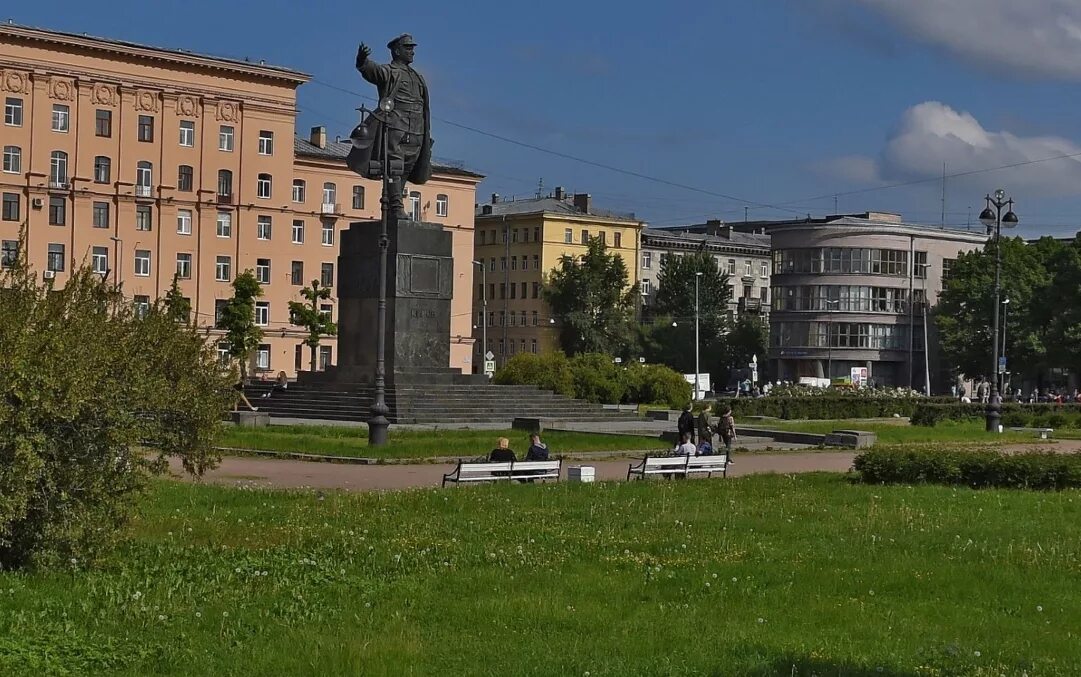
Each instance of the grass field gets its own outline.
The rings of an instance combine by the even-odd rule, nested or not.
[[[160,483],[146,500],[129,542],[96,570],[30,574],[0,573],[0,675],[248,675],[433,674],[504,675],[1081,675],[1081,492],[1035,493],[851,485],[838,474],[663,482],[499,486],[359,495],[267,492]]]
[[[820,434],[845,429],[851,429],[875,432],[880,444],[892,444],[942,442],[969,442],[982,444],[1038,442],[1033,433],[1007,431],[1001,434],[986,433],[983,422],[945,422],[933,427],[909,425],[905,419],[892,420],[772,420],[765,422],[758,420],[741,421],[740,426],[793,430]],[[1056,437],[1066,437],[1079,431],[1056,431]]]
[[[224,427],[218,444],[224,447],[343,456],[389,459],[459,456],[474,457],[484,456],[494,448],[499,437],[508,437],[511,448],[522,458],[529,446],[528,433],[518,430],[414,430],[390,429],[389,445],[382,447],[368,447],[366,427],[299,426],[271,426],[259,428]],[[670,447],[656,438],[551,431],[543,434],[543,440],[555,454],[602,451],[653,451]]]

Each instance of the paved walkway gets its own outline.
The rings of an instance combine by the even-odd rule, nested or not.
[[[206,474],[202,481],[218,484],[294,488],[343,489],[353,491],[392,490],[420,487],[439,487],[443,475],[453,470],[453,464],[384,465],[365,466],[243,457],[226,457],[217,469]],[[764,473],[792,473],[816,471],[844,472],[850,468],[854,454],[850,452],[815,452],[805,453],[737,455],[729,471],[730,476]],[[595,467],[598,480],[625,480],[630,459],[619,460],[587,462],[564,462],[564,468],[570,465],[589,465]],[[173,476],[188,479],[178,462],[170,462]]]

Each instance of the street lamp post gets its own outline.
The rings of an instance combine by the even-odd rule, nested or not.
[[[1007,324],[1008,307],[1010,300],[1008,297],[1002,300],[1002,310],[1003,314],[1002,323],[1002,339],[1001,356],[1004,361],[1006,358],[1006,346]],[[1004,368],[1001,375],[1000,392],[1007,394],[1006,389],[1005,369]]]
[[[826,339],[828,352],[827,353],[828,357],[827,362],[827,378],[832,385],[832,316],[833,312],[831,308],[839,305],[839,300],[832,300],[826,299],[825,303],[827,307],[827,332]]]
[[[482,363],[487,360],[486,356],[487,348],[487,321],[488,317],[487,308],[486,281],[486,272],[483,261],[478,261],[474,260],[472,263],[480,268],[482,281],[481,285],[482,297],[482,320],[481,324],[482,330],[482,344],[481,351]]]
[[[986,431],[998,432],[1001,416],[1001,395],[999,389],[999,312],[1001,288],[1001,249],[1000,245],[1001,229],[1004,224],[1008,228],[1016,226],[1019,219],[1012,209],[1013,199],[1007,199],[1005,190],[997,189],[993,196],[986,196],[986,206],[979,218],[986,228],[988,236],[994,235],[995,261],[994,300],[992,330],[993,338],[992,391],[986,412]],[[1007,212],[1003,215],[1003,208],[1007,208]]]
[[[121,265],[122,262],[119,256],[119,246],[122,242],[121,238],[115,235],[110,237],[110,239],[113,243],[114,249],[114,264],[116,267],[116,273],[114,276],[114,290],[118,290],[121,281],[120,278],[122,270]]]
[[[695,273],[695,391],[693,399],[698,400],[700,389],[700,379],[699,375],[700,371],[699,354],[699,283],[703,273],[700,271]]]

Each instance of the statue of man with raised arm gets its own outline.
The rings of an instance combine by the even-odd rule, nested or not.
[[[424,79],[412,66],[416,43],[410,34],[402,34],[387,43],[393,57],[390,64],[382,65],[370,60],[371,49],[362,42],[358,48],[356,67],[366,81],[378,86],[379,106],[354,131],[351,137],[354,146],[347,161],[352,170],[368,178],[380,178],[379,167],[391,167],[388,196],[391,216],[398,219],[410,219],[403,206],[404,182],[420,184],[427,182],[431,175],[431,147],[429,93]],[[388,164],[382,157],[382,137],[386,133]],[[401,175],[395,175],[394,166],[402,166]],[[373,169],[373,161],[380,163]]]

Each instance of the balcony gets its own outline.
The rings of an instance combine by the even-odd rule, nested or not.
[[[49,190],[66,190],[70,187],[66,180],[50,180],[49,185]]]
[[[342,214],[341,206],[340,203],[323,203],[321,206],[321,214],[325,216],[337,216]]]
[[[234,204],[232,192],[226,193],[219,192],[216,197],[216,201],[218,205],[225,205],[230,206]]]
[[[136,197],[143,198],[149,198],[153,197],[153,190],[152,186],[148,185],[135,185],[135,193]]]
[[[742,297],[738,301],[738,311],[741,313],[745,312],[752,313],[762,313],[764,304],[761,299]]]

